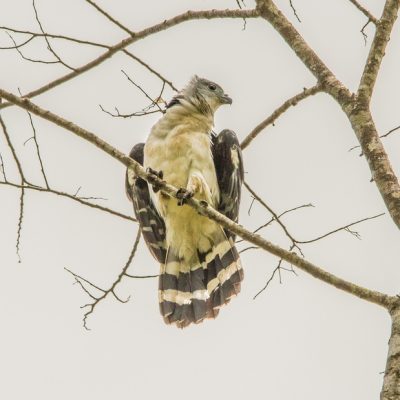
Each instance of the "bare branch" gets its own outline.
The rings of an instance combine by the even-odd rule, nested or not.
[[[263,287],[253,296],[253,300],[254,300],[263,292],[267,289],[269,285],[272,281],[274,279],[275,275],[279,270],[280,272],[281,265],[283,261],[283,259],[279,259],[278,263],[275,269],[274,269],[272,273]]]
[[[7,32],[6,32],[13,42],[15,44],[12,46],[4,47],[0,47],[0,50],[4,50],[19,49],[27,44],[32,41],[35,37],[34,35],[33,35],[29,38],[23,42],[19,43],[21,44],[16,44],[16,43],[11,35]]]
[[[230,10],[189,11],[169,19],[138,32],[137,32],[113,46],[110,46],[108,50],[97,58],[67,74],[43,86],[24,95],[27,98],[32,98],[58,86],[86,72],[99,65],[111,57],[117,52],[122,50],[133,43],[151,35],[165,30],[182,23],[190,20],[203,19],[232,18],[255,18],[259,16],[258,10]],[[0,109],[11,106],[12,102],[0,104]]]
[[[7,179],[5,171],[4,161],[0,152],[0,167],[3,177],[4,181],[7,182]]]
[[[8,47],[0,47],[0,49],[13,49],[22,47],[28,43],[32,40],[38,38],[49,38],[63,40],[72,42],[78,44],[82,44],[106,49],[110,49],[111,46],[104,44],[96,42],[79,39],[63,35],[53,34],[47,33],[41,33],[29,31],[19,30],[3,26],[0,26],[0,29],[9,30],[9,31],[26,35],[30,35],[30,38],[21,44]],[[126,49],[120,50],[127,56],[140,64],[145,67],[148,71],[156,76],[168,85],[176,92],[178,91],[174,84],[157,71],[152,68],[151,66],[135,55]]]
[[[22,226],[24,214],[24,199],[25,191],[23,187],[21,188],[20,201],[20,209],[18,223],[17,235],[16,244],[16,253],[18,258],[18,262],[21,263],[20,248],[21,234],[22,230]]]
[[[7,181],[0,181],[0,185],[8,186],[21,189],[30,190],[49,193],[54,194],[58,196],[65,197],[88,207],[100,210],[104,212],[108,213],[126,220],[134,222],[138,221],[132,217],[111,209],[103,206],[86,201],[82,198],[71,194],[53,189],[49,189],[44,187],[37,186],[29,184],[21,185],[17,184]]]
[[[163,92],[165,85],[165,81],[163,84],[162,88],[161,93],[158,98],[154,99],[139,85],[134,82],[124,70],[121,70],[121,71],[125,76],[128,80],[130,82],[144,94],[151,102],[151,103],[148,107],[149,109],[154,106],[157,107],[159,112],[163,113],[163,111],[159,105],[158,103],[161,96]]]
[[[244,185],[254,198],[267,209],[281,227],[285,233],[287,237],[291,240],[293,248],[297,248],[302,256],[303,256],[302,250],[301,250],[299,246],[296,245],[297,241],[289,232],[286,227],[281,221],[279,217],[265,202],[265,201],[260,198],[248,184],[247,182],[244,182]]]
[[[161,112],[158,110],[145,111],[144,109],[140,111],[126,114],[120,113],[119,109],[115,106],[116,113],[113,113],[107,110],[101,105],[99,105],[100,109],[105,113],[115,118],[125,118],[138,117]]]
[[[298,102],[323,90],[321,85],[316,85],[308,89],[304,88],[303,91],[294,96],[286,101],[279,107],[268,117],[253,129],[246,137],[242,142],[241,145],[242,150],[246,148],[258,135],[263,130],[268,126],[272,124],[286,111],[292,106],[296,106]]]
[[[390,130],[385,134],[381,135],[380,138],[383,138],[388,136],[392,133],[400,129],[400,125]]]
[[[147,69],[161,80],[171,87],[171,89],[177,92],[178,90],[171,81],[167,79],[149,65],[146,63],[141,59],[130,52],[126,50],[123,50],[124,55],[125,54],[139,63]]]
[[[400,126],[398,126],[390,130],[385,134],[379,136],[379,138],[384,138],[388,136],[392,133],[400,129]],[[358,145],[356,146],[354,146],[349,149],[349,152],[357,148],[359,148],[362,146]],[[361,153],[360,156],[363,156],[363,153]]]
[[[58,61],[47,61],[45,60],[35,59],[25,56],[19,48],[23,46],[18,46],[16,43],[16,42],[12,36],[9,32],[6,32],[14,44],[13,48],[16,49],[19,54],[24,60],[35,63],[48,64],[56,64],[60,62]]]
[[[134,32],[129,29],[122,24],[111,16],[110,14],[105,11],[99,6],[97,4],[90,0],[86,0],[86,2],[90,4],[92,6],[109,20],[127,33],[132,36],[134,35]]]
[[[392,30],[397,17],[397,15],[400,5],[399,0],[387,0],[383,12],[382,16],[376,28],[375,36],[373,40],[364,70],[362,74],[357,94],[360,101],[369,104],[371,99],[372,94],[380,67],[382,61],[385,53],[386,46],[389,41]],[[355,2],[351,0],[354,4]]]
[[[360,31],[361,35],[362,34],[364,41],[365,47],[367,44],[367,40],[368,36],[365,32],[366,27],[368,26],[371,21],[372,20],[368,20],[363,26]]]
[[[368,289],[362,287],[340,278],[328,272],[306,260],[298,256],[296,253],[287,251],[255,234],[242,227],[209,206],[206,202],[192,198],[187,200],[187,205],[192,207],[202,215],[212,219],[225,228],[253,244],[258,246],[306,272],[318,279],[360,298],[387,308],[390,307],[397,298],[389,295]],[[33,113],[66,129],[96,146],[131,169],[136,175],[150,183],[158,185],[163,192],[168,195],[176,198],[178,190],[160,179],[155,174],[147,173],[141,165],[106,142],[94,134],[59,116],[49,111],[42,109],[27,99],[19,97],[0,89],[0,96],[13,103]]]
[[[7,143],[11,151],[13,158],[15,162],[21,179],[23,183],[27,182],[24,175],[23,169],[14,147],[11,141],[7,128],[3,119],[1,115],[0,116],[0,124],[2,128]]]
[[[37,135],[36,131],[31,114],[27,112],[33,132],[33,136],[32,138],[35,144],[36,150],[36,151],[40,165],[41,172],[47,189],[50,189],[46,174],[44,168],[43,162],[41,157],[39,144],[37,139]]]
[[[62,60],[54,50],[51,45],[45,32],[43,28],[40,20],[38,14],[35,4],[35,0],[32,0],[33,10],[34,8],[35,17],[41,31],[44,35],[45,41],[46,41],[48,50],[52,53],[57,60],[57,61],[63,65],[67,68],[73,71],[75,70],[74,68],[70,66]]]
[[[140,240],[141,232],[139,228],[137,234],[137,235],[131,252],[127,262],[116,279],[109,288],[105,290],[95,285],[86,279],[65,268],[69,272],[72,274],[79,283],[82,288],[94,301],[81,307],[89,309],[85,313],[83,319],[83,325],[85,329],[90,330],[87,325],[87,319],[94,311],[97,305],[103,300],[111,293],[119,302],[125,303],[129,301],[130,295],[126,300],[122,300],[116,293],[115,290],[116,286],[120,283],[132,261],[135,255]],[[98,297],[92,295],[79,280],[87,283],[91,286],[102,292],[102,294]]]
[[[359,10],[368,18],[368,22],[370,21],[377,25],[379,21],[378,21],[376,17],[375,17],[365,8],[356,0],[348,0]]]
[[[313,239],[302,241],[296,241],[296,243],[303,244],[313,243],[314,242],[320,240],[340,231],[344,230],[350,233],[360,239],[360,235],[356,232],[349,229],[351,227],[357,224],[383,216],[386,213],[382,213],[369,217],[364,218],[351,223],[331,231],[323,235],[317,237]]]
[[[290,6],[292,9],[295,16],[299,23],[301,23],[301,21],[293,4],[292,0],[289,0]]]

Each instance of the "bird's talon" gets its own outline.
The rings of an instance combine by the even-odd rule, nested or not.
[[[163,178],[163,172],[162,170],[158,171],[155,170],[150,167],[149,166],[146,170],[147,173],[152,175],[157,178],[162,180]],[[152,183],[150,179],[150,181],[152,184],[152,186],[154,193],[156,193],[161,190],[161,186],[158,182]],[[166,183],[164,180],[163,183]]]
[[[177,200],[178,198],[178,205],[181,206],[186,203],[186,201],[192,197],[193,197],[194,193],[184,188],[181,188],[177,191],[176,196]]]

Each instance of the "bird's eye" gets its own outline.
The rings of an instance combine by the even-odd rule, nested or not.
[[[211,91],[215,91],[216,90],[216,86],[212,84],[211,83],[208,87]]]

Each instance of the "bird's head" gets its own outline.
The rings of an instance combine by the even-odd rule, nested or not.
[[[202,113],[207,114],[211,113],[212,115],[221,105],[228,104],[232,104],[232,100],[219,85],[213,82],[195,75],[190,81],[186,87],[182,90],[181,95],[183,95],[184,99],[191,103]]]

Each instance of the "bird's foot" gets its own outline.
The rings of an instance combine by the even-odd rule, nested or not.
[[[176,195],[177,200],[178,198],[178,206],[181,206],[185,204],[187,200],[193,197],[194,193],[193,191],[190,191],[184,188],[180,188],[177,192]]]
[[[152,185],[152,186],[154,193],[157,193],[161,188],[160,184],[153,179],[154,176],[154,178],[163,179],[163,171],[160,170],[160,171],[153,170],[152,168],[148,167],[146,170],[147,173],[150,174],[149,181]],[[165,183],[165,181],[162,182]]]

